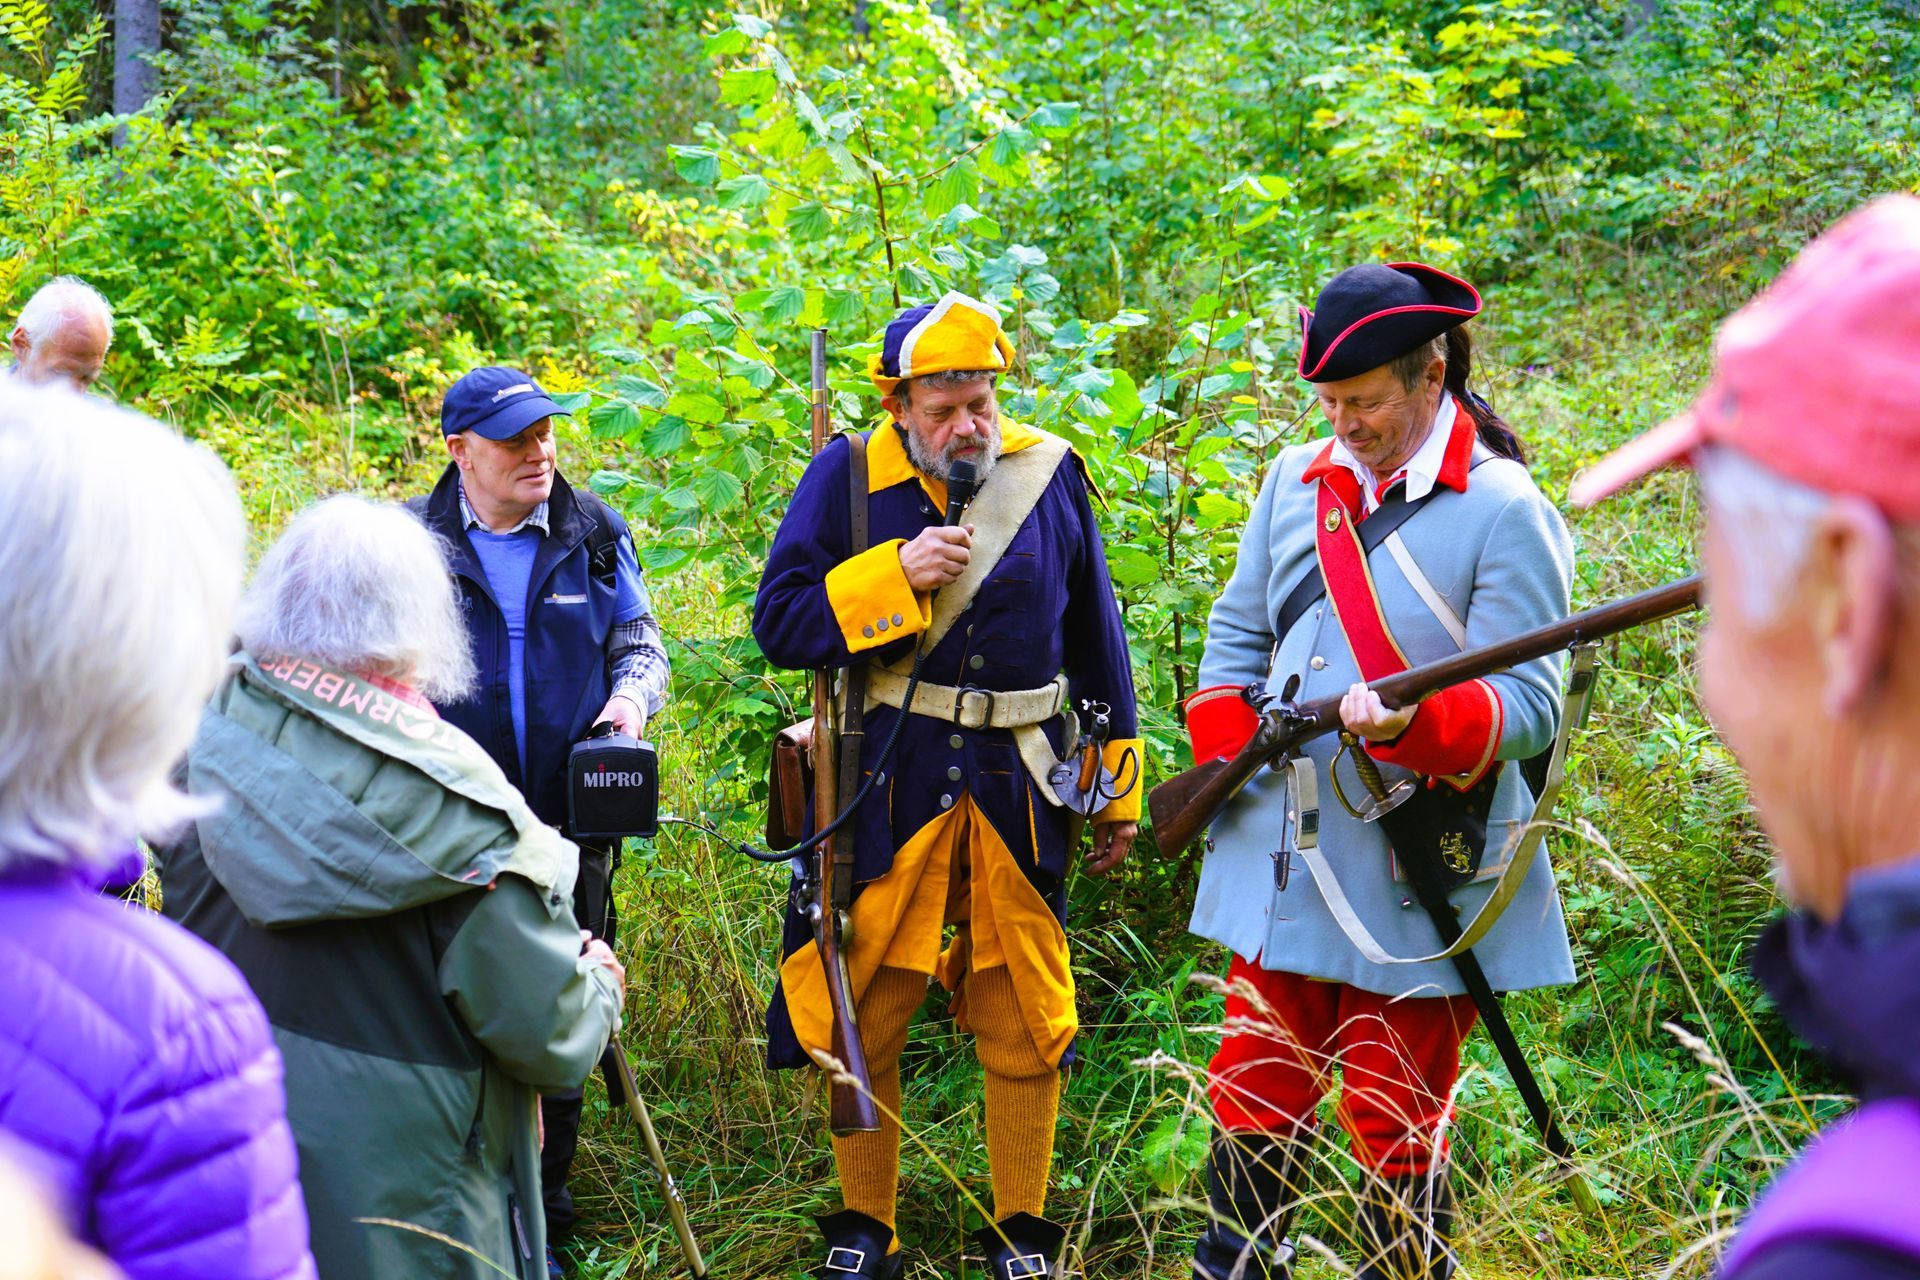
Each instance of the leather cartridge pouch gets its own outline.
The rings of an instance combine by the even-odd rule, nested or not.
[[[811,759],[814,720],[810,717],[778,731],[774,739],[769,772],[769,808],[766,831],[768,847],[776,850],[790,848],[804,838],[808,798],[811,790],[813,773]]]
[[[1492,768],[1474,786],[1462,792],[1443,783],[1431,786],[1419,781],[1407,800],[1379,817],[1378,822],[1394,850],[1396,879],[1408,878],[1401,864],[1415,857],[1430,860],[1449,893],[1475,879],[1484,860],[1488,831],[1488,821],[1501,768]]]

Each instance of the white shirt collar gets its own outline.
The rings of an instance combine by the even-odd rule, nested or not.
[[[1418,501],[1432,492],[1444,463],[1455,413],[1454,401],[1444,389],[1426,440],[1396,475],[1405,477],[1403,499],[1409,502]],[[1377,506],[1376,477],[1352,455],[1343,442],[1335,437],[1329,459],[1347,469],[1359,479],[1366,512],[1371,513]]]

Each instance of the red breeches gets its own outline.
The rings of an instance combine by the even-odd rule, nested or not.
[[[1229,989],[1226,1001],[1227,1031],[1210,1067],[1209,1092],[1221,1127],[1226,1131],[1284,1134],[1309,1126],[1337,1068],[1343,1079],[1335,1114],[1351,1140],[1354,1157],[1365,1167],[1389,1179],[1425,1173],[1434,1159],[1436,1139],[1459,1068],[1459,1048],[1477,1018],[1468,996],[1392,998],[1349,986],[1261,968],[1235,956],[1228,973],[1229,984],[1244,980],[1259,993],[1259,1002]]]

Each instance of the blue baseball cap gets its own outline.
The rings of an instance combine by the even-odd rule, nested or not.
[[[494,441],[510,439],[545,417],[570,413],[558,406],[530,376],[521,370],[489,365],[472,371],[460,378],[446,393],[440,412],[443,435],[452,436],[469,430]]]

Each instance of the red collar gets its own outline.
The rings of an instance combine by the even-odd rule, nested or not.
[[[1477,437],[1477,427],[1461,400],[1455,398],[1455,413],[1441,467],[1436,477],[1436,483],[1464,493],[1468,487],[1473,450]],[[1346,502],[1346,486],[1337,480],[1340,475],[1354,480],[1352,494],[1358,497],[1358,481],[1354,473],[1331,458],[1336,441],[1330,439],[1302,474],[1301,483],[1312,484],[1326,477],[1333,477],[1337,486],[1336,492],[1351,511],[1355,503]],[[1394,482],[1390,477],[1382,492]]]

